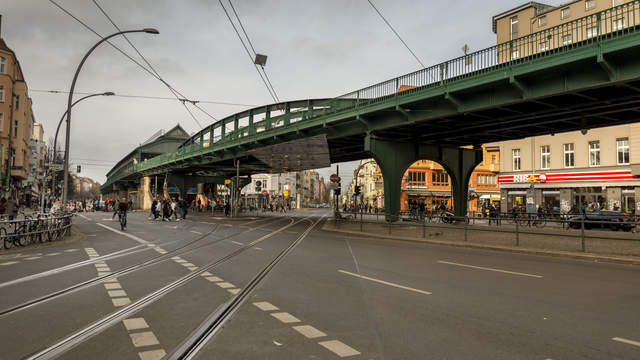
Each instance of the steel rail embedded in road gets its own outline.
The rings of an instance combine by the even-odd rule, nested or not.
[[[32,360],[53,359],[86,340],[102,332],[116,323],[127,318],[143,309],[166,295],[197,277],[203,273],[234,258],[255,245],[279,233],[296,224],[306,219],[295,221],[291,218],[292,222],[255,240],[249,244],[205,265],[194,271],[147,295],[111,314],[71,334],[52,345],[26,358],[28,360]]]
[[[219,227],[219,223],[209,232],[184,245],[166,253],[154,257],[148,260],[111,273],[107,275],[99,276],[89,280],[75,284],[71,286],[28,301],[18,305],[0,311],[0,317],[52,300],[56,298],[70,294],[98,284],[105,280],[129,274],[146,268],[161,262],[169,260],[169,257],[187,254],[204,247],[217,244],[225,240],[242,234],[248,232],[263,228],[263,226],[252,228],[214,240],[210,243],[201,245],[197,247],[182,252],[178,252],[186,247],[198,242],[207,237]],[[151,248],[158,246],[150,243],[145,245]]]
[[[294,241],[289,246],[284,249],[270,262],[237,294],[211,314],[207,318],[176,350],[169,358],[171,360],[180,360],[193,359],[212,338],[222,329],[224,325],[237,311],[253,291],[257,287],[276,265],[286,257],[311,231],[325,217],[323,216],[313,223]],[[245,250],[255,245],[254,242],[245,246]]]

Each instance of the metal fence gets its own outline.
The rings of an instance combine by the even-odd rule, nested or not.
[[[50,242],[58,240],[64,237],[70,230],[73,214],[70,213],[66,214],[43,214],[25,215],[24,219],[12,220],[0,220],[0,240],[3,243],[4,249],[9,249],[14,246],[26,246],[30,244]]]
[[[354,232],[371,233],[402,239],[420,240],[434,237],[443,241],[475,243],[511,247],[522,247],[556,250],[589,252],[640,256],[640,218],[630,217],[593,220],[581,215],[564,215],[552,218],[522,215],[517,216],[505,215],[490,217],[441,215],[435,214],[427,215],[417,219],[405,218],[401,221],[392,223],[384,221],[384,213],[376,214],[350,213],[345,214],[339,213],[326,223],[330,227]]]

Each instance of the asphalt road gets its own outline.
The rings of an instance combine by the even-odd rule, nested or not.
[[[142,213],[130,214],[127,232],[123,233],[108,213],[87,213],[73,220],[84,236],[77,241],[0,253],[0,311],[14,309],[0,316],[0,359],[23,359],[57,346],[59,359],[167,359],[208,317],[237,296],[249,294],[225,324],[202,347],[194,358],[205,359],[640,359],[640,267],[607,264],[367,238],[322,231],[318,222],[325,210],[308,210],[268,217],[237,220],[195,216],[180,222],[152,222]],[[246,289],[251,280],[287,247],[298,239],[300,244],[284,257],[250,293]],[[92,285],[66,292],[55,293],[83,282]],[[94,280],[128,268],[128,274]],[[42,358],[53,358],[54,353],[43,353]]]

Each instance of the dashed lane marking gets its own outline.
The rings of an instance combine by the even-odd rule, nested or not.
[[[278,313],[271,313],[271,315],[280,321],[286,324],[291,323],[295,323],[300,322],[300,320],[294,316],[286,312],[280,312]]]
[[[126,297],[127,295],[125,291],[123,290],[110,290],[106,292],[108,293],[108,295],[113,298],[120,297]]]
[[[136,330],[145,329],[149,327],[144,318],[134,318],[130,319],[126,319],[122,321],[125,327],[128,331]]]
[[[331,351],[337,355],[341,357],[346,357],[358,355],[361,353],[338,340],[331,340],[327,341],[319,342],[320,345]]]
[[[210,277],[205,277],[208,281],[213,282],[221,282],[224,280],[216,276],[208,276]]]
[[[105,289],[109,290],[120,289],[122,288],[120,284],[118,283],[105,283],[104,285]]]
[[[615,337],[611,339],[618,342],[624,343],[635,346],[640,347],[640,342],[627,339],[618,337]]]
[[[236,286],[231,283],[227,282],[219,282],[215,284],[224,289],[230,288],[234,288]]]
[[[231,241],[231,243],[241,246],[244,246],[244,244],[240,242],[235,241]]]
[[[464,264],[445,261],[438,261],[438,263],[446,264],[451,265],[470,268],[483,270],[503,273],[522,276],[537,278],[541,278],[544,276],[538,275],[525,273],[510,271],[499,269],[484,267]]]
[[[135,333],[131,333],[129,334],[131,338],[132,342],[135,347],[144,347],[148,346],[159,345],[159,341],[152,331],[145,331],[147,332]]]
[[[115,307],[121,307],[127,305],[131,303],[130,299],[127,297],[123,297],[125,298],[113,298],[111,299],[114,306]]]
[[[0,263],[0,266],[5,266],[15,264],[19,262],[17,261],[9,261],[11,262]]]
[[[279,308],[268,302],[254,302],[253,305],[257,307],[261,310],[266,311],[270,311],[279,310]]]
[[[202,235],[202,233],[194,230],[190,230],[191,233],[196,233],[194,234]]]
[[[95,224],[111,231],[127,237],[133,240],[142,244],[149,244],[149,242],[138,237],[134,235],[120,231],[100,223]]]
[[[42,258],[41,256],[35,256],[27,258],[24,260],[34,260]]]
[[[297,331],[306,337],[310,339],[313,339],[327,336],[325,333],[317,329],[310,325],[301,325],[299,326],[293,326],[293,329]]]
[[[138,354],[141,360],[159,360],[163,358],[166,354],[166,352],[162,349],[158,349],[160,350],[154,350],[139,352]]]
[[[64,250],[64,252],[72,252],[79,251],[79,249],[66,249],[68,250]]]
[[[367,280],[394,287],[423,294],[426,295],[430,295],[433,293],[426,291],[422,290],[413,288],[398,284],[389,282],[382,280],[369,277],[357,274],[342,270],[337,270],[341,273]]]
[[[59,252],[56,252],[52,253],[46,254],[46,256],[54,256],[62,254]]]

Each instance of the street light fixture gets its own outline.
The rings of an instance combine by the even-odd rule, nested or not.
[[[90,54],[100,45],[109,39],[122,34],[142,32],[150,34],[159,34],[159,30],[152,28],[146,28],[139,30],[132,30],[120,31],[103,38],[92,47],[88,51],[80,62],[74,75],[70,90],[68,97],[67,110],[66,137],[65,146],[64,173],[64,181],[63,188],[62,205],[66,204],[67,199],[68,175],[69,157],[70,137],[71,113],[73,94],[79,73]]]
[[[61,125],[63,122],[68,112],[68,109],[62,116],[58,123],[54,139],[53,150],[53,160],[55,161],[56,154],[57,150],[57,139]],[[72,107],[78,103],[86,99],[97,96],[114,96],[116,93],[109,91],[108,92],[92,94],[83,97],[73,102]],[[54,199],[55,197],[55,191],[56,175],[55,171],[52,176],[51,189],[51,194]]]

